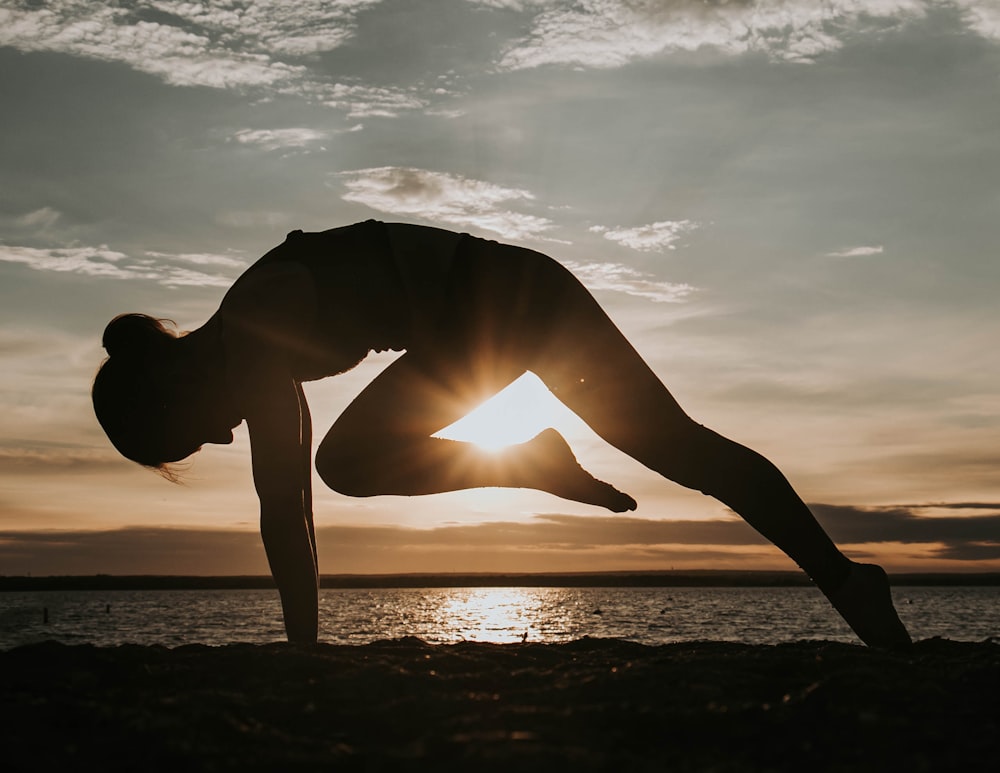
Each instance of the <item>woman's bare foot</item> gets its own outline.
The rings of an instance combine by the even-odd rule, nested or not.
[[[911,646],[912,640],[898,616],[893,604],[887,575],[881,567],[873,564],[852,563],[851,570],[845,583],[834,592],[824,593],[836,609],[864,643],[872,648],[899,650]]]
[[[569,500],[600,506],[614,512],[632,511],[637,507],[634,499],[605,482],[598,480],[580,466],[565,439],[554,429],[548,428],[517,448],[516,464],[519,468],[518,480],[521,486],[545,491]]]

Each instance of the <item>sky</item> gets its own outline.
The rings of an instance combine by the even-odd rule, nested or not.
[[[445,227],[536,249],[559,259],[581,278],[694,419],[765,454],[782,469],[847,554],[898,571],[1000,571],[1000,331],[996,300],[1000,286],[1000,3],[995,0],[626,0],[304,0],[0,2],[0,574],[265,574],[245,427],[232,446],[205,446],[174,485],[116,455],[93,416],[88,390],[103,355],[100,332],[116,313],[140,310],[193,330],[212,314],[233,279],[293,229],[322,230],[370,218]],[[551,423],[564,433],[587,469],[638,499],[637,511],[619,516],[537,492],[488,489],[414,498],[340,496],[313,480],[322,573],[736,569],[792,569],[793,564],[717,501],[667,482],[607,445],[528,375],[490,416],[529,432]],[[393,357],[384,353],[341,377],[307,385],[317,443],[342,409]]]

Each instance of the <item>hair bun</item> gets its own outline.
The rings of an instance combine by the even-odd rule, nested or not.
[[[140,358],[154,348],[161,346],[174,336],[164,326],[161,321],[147,315],[138,313],[127,313],[115,317],[107,326],[103,335],[102,344],[110,357],[121,360],[132,360]]]

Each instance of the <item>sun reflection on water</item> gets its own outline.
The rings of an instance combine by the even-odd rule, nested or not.
[[[439,609],[437,621],[443,634],[452,639],[483,642],[508,643],[530,638],[538,602],[537,593],[531,589],[513,588],[469,588],[465,589],[454,589]]]
[[[320,641],[331,644],[360,645],[415,636],[433,645],[469,641],[503,644],[518,643],[527,631],[529,643],[559,643],[590,637],[612,637],[653,645],[679,641],[725,640],[767,645],[810,638],[846,642],[856,641],[819,592],[807,587],[749,588],[521,588],[482,588],[322,589]],[[42,641],[113,646],[128,643],[169,647],[195,643],[216,646],[238,643],[262,644],[284,640],[279,599],[273,590],[78,591],[13,592],[0,594],[0,650]],[[1000,628],[1000,588],[988,587],[907,587],[894,593],[903,622],[921,639],[935,637],[977,642],[995,635]]]

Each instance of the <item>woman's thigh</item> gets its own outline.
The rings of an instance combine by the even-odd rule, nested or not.
[[[546,256],[526,250],[516,250],[510,254],[487,255],[486,265],[477,271],[472,298],[479,315],[470,327],[470,350],[485,359],[512,360],[534,372],[556,396],[605,439],[633,456],[650,443],[660,447],[665,436],[682,434],[697,427],[587,289],[566,268]]]
[[[635,458],[652,467],[649,452],[662,450],[664,444],[682,442],[684,435],[697,428],[661,381],[591,295],[586,290],[566,293],[560,306],[560,316],[551,328],[535,358],[533,370],[557,397],[604,439]]]
[[[340,444],[373,450],[381,443],[388,443],[408,438],[426,438],[458,420],[525,372],[526,367],[509,362],[503,366],[495,360],[489,369],[478,367],[468,358],[454,351],[424,358],[412,352],[405,353],[387,367],[354,399],[337,419],[324,440],[322,445]]]

